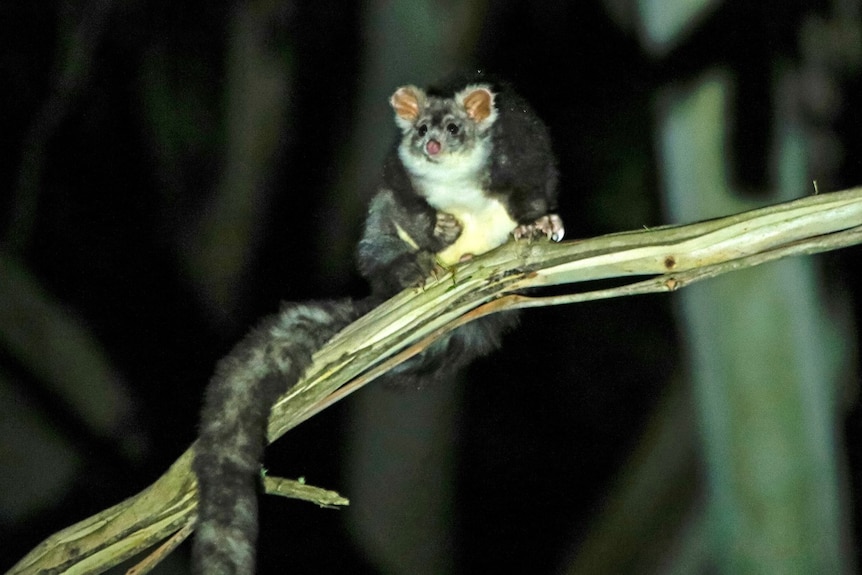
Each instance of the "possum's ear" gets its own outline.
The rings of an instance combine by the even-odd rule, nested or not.
[[[393,94],[390,99],[390,103],[395,112],[395,120],[397,125],[404,131],[410,130],[419,116],[426,100],[426,95],[422,90],[411,85],[398,88]]]
[[[469,117],[477,124],[481,127],[489,127],[497,119],[497,110],[494,104],[495,96],[489,87],[484,85],[471,85],[455,94],[455,99],[457,103],[463,107]]]

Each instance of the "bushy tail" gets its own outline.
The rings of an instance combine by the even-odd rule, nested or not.
[[[198,518],[193,549],[193,572],[199,575],[252,575],[255,570],[255,551],[258,528],[257,495],[263,451],[266,444],[266,428],[271,407],[277,398],[296,383],[310,363],[312,354],[336,333],[364,312],[363,305],[349,300],[284,304],[279,313],[266,318],[220,361],[207,389],[193,466],[198,480]]]

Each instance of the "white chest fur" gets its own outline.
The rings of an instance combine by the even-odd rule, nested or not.
[[[423,157],[412,156],[406,148],[399,149],[399,155],[410,173],[417,190],[435,210],[453,215],[461,225],[461,234],[453,244],[436,255],[442,265],[453,265],[466,255],[480,255],[505,243],[517,224],[510,216],[502,203],[486,194],[481,185],[483,168],[487,163],[490,152],[490,144],[480,143],[467,153],[447,155],[441,162],[429,161]]]
[[[437,210],[453,215],[461,225],[461,234],[455,242],[437,255],[439,262],[444,265],[453,265],[466,255],[479,255],[504,244],[517,224],[509,215],[504,205],[498,200],[487,196],[483,190],[473,181],[464,181],[450,180],[445,182],[433,183],[426,183],[422,191],[429,204]]]
[[[468,210],[451,209],[447,211],[457,218],[462,227],[462,232],[456,241],[437,255],[438,262],[446,266],[454,265],[465,255],[479,255],[497,247],[506,242],[510,234],[517,224],[511,218],[502,203],[497,200],[488,198],[481,210],[472,209]]]

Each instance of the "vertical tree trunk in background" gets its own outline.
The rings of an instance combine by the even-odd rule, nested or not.
[[[271,201],[272,190],[269,184],[288,110],[290,62],[272,46],[272,25],[280,4],[271,0],[238,1],[233,11],[229,32],[225,113],[226,149],[221,176],[215,190],[202,210],[192,232],[192,243],[186,252],[187,268],[206,309],[216,322],[226,319],[234,311],[243,286],[243,278],[254,259],[260,219]]]
[[[678,488],[676,504],[690,506],[690,514],[675,526],[676,536],[668,546],[662,518],[672,511],[655,500],[677,483],[687,466],[676,460],[664,465],[659,430],[676,429],[680,450],[690,441],[675,411],[689,408],[674,389],[667,408],[658,412],[603,511],[567,570],[570,574],[746,572],[771,573],[852,572],[854,563],[848,514],[849,494],[840,472],[842,466],[840,387],[851,370],[855,347],[848,303],[832,292],[824,294],[814,259],[787,260],[694,287],[679,295],[681,332],[685,340],[700,428],[699,437],[707,481],[694,495]],[[768,188],[779,192],[767,202],[803,194],[814,177],[827,192],[838,178],[842,144],[834,128],[843,102],[840,82],[858,69],[860,58],[858,0],[830,2],[831,13],[809,13],[796,32],[800,51],[793,62],[770,58],[772,101],[760,107],[770,118],[774,135],[766,154],[770,159]],[[725,69],[704,74],[696,81],[664,90],[657,122],[659,166],[663,176],[666,211],[671,220],[712,217],[755,206],[735,193],[728,171],[752,159],[733,157],[726,131],[734,119],[727,111],[736,76]],[[687,2],[604,0],[619,25],[636,30],[645,51],[659,61],[673,51],[680,52],[706,19],[726,4],[720,0]],[[668,475],[662,484],[651,480],[653,467],[660,464]],[[757,129],[736,121],[740,134]],[[735,100],[754,107],[758,103]]]
[[[801,258],[774,263],[696,286],[680,295],[680,319],[698,410],[706,469],[711,556],[721,573],[849,573],[847,508],[848,500],[840,479],[836,397],[855,345],[851,331],[825,308],[814,260]],[[666,90],[659,120],[659,155],[670,222],[713,217],[751,207],[734,195],[727,170],[728,100],[734,85],[729,73],[713,71],[686,85]],[[773,150],[779,176],[773,187],[781,192],[773,201],[789,199],[807,179],[800,135],[789,117],[779,117]]]
[[[391,390],[374,384],[357,395],[351,403],[351,427],[345,452],[350,480],[351,506],[347,512],[356,539],[382,573],[419,575],[452,572],[452,482],[454,477],[455,425],[458,401],[456,380],[415,394],[414,390]],[[397,131],[388,101],[395,88],[405,83],[428,84],[465,66],[483,15],[485,0],[456,3],[434,0],[407,3],[379,1],[365,3],[362,26],[367,40],[358,103],[357,123],[350,131],[346,158],[329,211],[331,224],[320,237],[323,260],[342,259],[355,248],[342,231],[348,222],[362,220],[364,208],[382,173],[382,160]]]

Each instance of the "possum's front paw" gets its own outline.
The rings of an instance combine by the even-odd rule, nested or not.
[[[433,233],[435,237],[441,241],[445,247],[451,244],[460,236],[462,229],[460,222],[452,215],[444,212],[437,212],[435,225]]]
[[[529,239],[543,235],[557,243],[563,239],[565,232],[562,220],[557,214],[548,214],[537,219],[532,223],[518,226],[512,233],[515,239],[518,240],[526,238]]]

